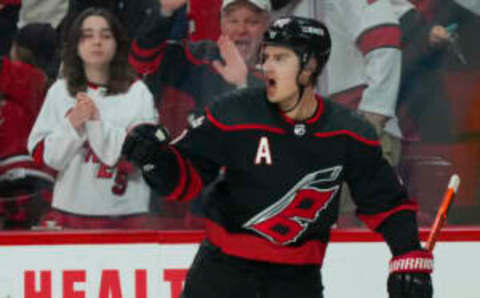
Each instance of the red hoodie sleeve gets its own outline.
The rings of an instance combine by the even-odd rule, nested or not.
[[[4,56],[0,71],[0,91],[8,101],[14,102],[22,107],[28,113],[33,121],[35,119],[42,105],[46,91],[47,85],[46,77],[43,72],[31,65],[21,62],[13,62]]]

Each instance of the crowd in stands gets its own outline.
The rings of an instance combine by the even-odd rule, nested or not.
[[[430,224],[450,175],[457,171],[464,181],[450,224],[480,224],[480,121],[480,54],[477,33],[480,28],[480,3],[466,0],[196,0],[87,0],[0,0],[0,229],[29,229],[33,227],[162,229],[183,228],[202,228],[202,214],[208,202],[209,186],[189,204],[172,202],[152,191],[138,169],[122,158],[122,142],[131,129],[141,123],[161,123],[168,128],[173,139],[180,136],[186,127],[195,126],[193,119],[219,95],[242,88],[262,86],[264,82],[260,67],[261,41],[270,21],[280,16],[289,14],[312,17],[324,21],[331,33],[333,42],[330,60],[320,78],[317,92],[358,112],[373,125],[381,139],[384,156],[396,170],[420,208],[418,215],[421,226]],[[340,227],[359,226],[346,184],[341,197],[342,215],[338,223]],[[221,170],[213,185],[223,179]]]

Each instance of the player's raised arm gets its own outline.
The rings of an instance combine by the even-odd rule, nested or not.
[[[132,161],[142,172],[144,177],[151,187],[171,200],[188,200],[197,196],[205,184],[209,183],[218,175],[224,154],[222,152],[221,139],[217,134],[217,129],[207,121],[203,115],[192,121],[190,130],[185,130],[183,134],[171,142],[168,131],[161,125],[141,125],[133,129],[126,138],[122,151],[126,159]]]

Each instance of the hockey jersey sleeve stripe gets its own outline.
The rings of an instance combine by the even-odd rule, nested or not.
[[[189,62],[190,62],[195,65],[210,65],[210,61],[208,60],[204,60],[196,58],[191,51],[188,45],[187,43],[186,45],[186,41],[183,41],[184,44],[185,54]]]
[[[319,240],[311,240],[307,241],[300,246],[286,246],[274,245],[269,241],[263,238],[245,233],[230,233],[218,224],[205,218],[206,227],[206,235],[207,239],[220,248],[224,253],[235,256],[254,260],[278,263],[299,264],[313,264],[322,265],[326,250],[327,244]]]
[[[187,168],[188,182],[185,188],[185,189],[184,193],[180,196],[179,200],[184,201],[188,201],[194,198],[200,193],[203,188],[203,183],[198,172],[195,169],[190,161],[187,161]]]
[[[314,136],[322,138],[332,137],[337,136],[344,135],[349,136],[355,139],[356,140],[361,142],[369,146],[380,146],[380,142],[378,140],[374,140],[368,139],[353,132],[348,130],[337,130],[339,131],[324,132],[320,132],[314,133]]]
[[[148,49],[141,48],[136,41],[133,41],[131,45],[131,52],[130,54],[138,58],[140,58],[146,60],[151,60],[157,55],[162,52],[166,48],[167,44],[168,43],[164,42],[154,48]]]
[[[411,200],[407,200],[405,203],[387,211],[375,214],[369,215],[371,214],[358,214],[359,219],[363,221],[370,229],[374,230],[381,225],[384,221],[386,219],[392,215],[402,211],[408,210],[413,211],[418,211],[418,206],[415,202]]]
[[[168,200],[179,200],[182,194],[185,190],[185,189],[187,182],[187,174],[186,162],[182,156],[180,154],[174,147],[170,147],[171,151],[176,157],[177,162],[179,170],[178,184],[170,194],[166,196],[167,201]]]
[[[57,172],[56,170],[50,167],[45,163],[44,158],[44,141],[42,141],[38,143],[33,151],[33,152],[32,156],[35,164],[39,167],[46,169],[52,176],[56,176]]]
[[[280,134],[286,134],[286,131],[280,128],[267,126],[268,125],[254,124],[243,124],[227,125],[222,123],[213,116],[210,110],[207,107],[206,111],[206,115],[209,121],[214,125],[220,129],[224,131],[231,131],[254,130],[261,130],[273,133]]]
[[[129,55],[128,59],[130,63],[137,73],[142,74],[150,74],[156,71],[159,67],[163,59],[164,55],[163,51],[161,54],[155,57],[155,59],[147,61],[142,61],[141,59],[137,59],[134,55]]]
[[[384,24],[371,28],[370,28],[362,33],[358,38],[356,43],[358,47],[362,52],[364,56],[365,55],[374,50],[380,48],[401,48],[401,31],[399,26],[395,24]]]

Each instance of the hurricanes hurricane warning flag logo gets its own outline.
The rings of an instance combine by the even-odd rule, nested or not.
[[[327,182],[334,182],[339,176],[343,168],[341,165],[309,173],[305,176],[281,198],[272,205],[256,215],[245,223],[243,227],[259,234],[274,243],[284,245],[294,242],[303,234],[310,224],[316,220],[321,212],[326,209],[339,190],[340,186],[336,185],[329,187],[322,187],[321,185]]]

